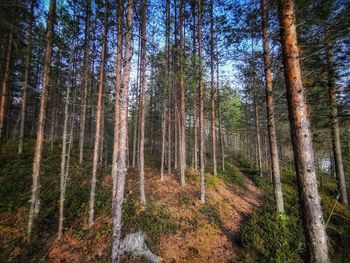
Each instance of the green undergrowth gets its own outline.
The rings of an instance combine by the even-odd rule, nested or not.
[[[264,178],[254,177],[255,183],[264,191],[264,195],[262,199],[263,203],[261,207],[248,217],[240,231],[238,240],[242,262],[302,262],[306,257],[306,250],[303,229],[299,207],[298,195],[295,172],[287,168],[282,168],[282,185],[285,210],[285,214],[277,217],[275,210],[275,202],[270,181]],[[350,209],[336,202],[334,192],[336,184],[335,179],[323,174],[322,178],[323,182],[321,193],[323,210],[325,221],[329,220],[327,227],[327,232],[329,240],[330,251],[332,262],[345,262],[350,256]],[[331,216],[331,211],[335,204],[335,208]]]

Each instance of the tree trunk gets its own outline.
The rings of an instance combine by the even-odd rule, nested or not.
[[[219,134],[221,153],[221,161],[222,171],[225,171],[225,163],[224,146],[224,142],[222,125],[221,118],[221,110],[220,99],[221,101],[220,95],[219,82],[220,84],[219,77],[219,62],[217,58],[217,109],[218,113],[219,129]]]
[[[89,56],[90,34],[90,20],[91,4],[91,0],[87,0],[86,5],[85,29],[84,38],[84,63],[83,68],[84,66],[83,88],[83,94],[81,110],[81,115],[79,145],[79,163],[82,164],[83,160],[84,149],[85,131],[86,120],[87,102],[88,92],[89,80],[88,82],[89,76],[89,69],[90,71],[89,62]]]
[[[140,200],[142,204],[146,203],[145,191],[144,178],[144,120],[144,107],[146,79],[146,37],[147,31],[146,33],[147,11],[147,0],[142,0],[141,27],[141,56],[140,85],[141,89],[140,100],[140,145],[139,164],[140,186]]]
[[[32,192],[31,196],[27,234],[30,239],[34,220],[39,213],[40,205],[39,197],[40,185],[40,175],[42,154],[44,143],[44,134],[46,114],[46,108],[50,78],[51,65],[50,64],[52,55],[52,51],[54,30],[54,25],[56,5],[56,0],[50,0],[49,14],[48,19],[47,26],[46,43],[46,47],[44,63],[43,69],[42,92],[40,104],[39,118],[38,123],[36,143],[33,163],[32,188]]]
[[[160,178],[162,182],[164,179],[164,170],[165,158],[165,154],[166,132],[166,97],[165,99],[166,94],[164,92],[163,97],[163,105],[162,122],[162,146],[161,159],[161,174]]]
[[[8,36],[8,41],[6,54],[5,63],[5,68],[3,80],[2,84],[2,88],[0,106],[0,139],[5,136],[4,135],[5,131],[4,131],[6,115],[7,115],[7,109],[9,93],[9,83],[11,72],[10,73],[12,51],[13,41],[13,37],[12,28]]]
[[[167,77],[168,97],[168,174],[171,174],[171,141],[172,143],[171,136],[171,95],[170,74],[170,1],[166,1],[166,7],[167,19],[166,24],[167,54]]]
[[[180,49],[180,97],[181,95],[180,102],[180,170],[181,186],[184,187],[185,185],[185,180],[186,158],[186,134],[185,122],[186,118],[185,113],[185,99],[184,76],[184,58],[183,35],[183,22],[184,18],[183,15],[183,11],[184,5],[183,0],[180,0],[180,43],[179,41]]]
[[[97,105],[97,113],[96,122],[95,137],[93,159],[92,174],[90,194],[89,209],[89,226],[91,227],[94,222],[94,214],[95,198],[96,182],[99,152],[100,148],[101,136],[101,125],[102,119],[103,103],[105,80],[105,68],[107,52],[107,44],[108,22],[109,11],[108,8],[108,1],[106,0],[105,3],[104,26],[102,38],[102,48],[101,63],[99,81],[99,89]]]
[[[272,72],[271,65],[268,29],[268,15],[267,0],[261,0],[262,16],[262,33],[263,37],[264,59],[265,79],[266,97],[267,120],[269,137],[269,141],[271,157],[271,163],[273,184],[274,194],[275,196],[277,213],[284,213],[284,208],[282,191],[280,174],[279,161],[278,149],[274,114],[273,91]]]
[[[333,52],[333,48],[331,44],[327,40],[326,47],[327,62],[328,80],[328,90],[331,110],[330,114],[331,118],[332,142],[332,146],[334,154],[335,169],[337,177],[339,189],[341,196],[341,200],[343,204],[348,205],[348,199],[346,190],[346,186],[344,170],[340,137],[340,133],[338,115],[336,96],[337,92],[334,70],[335,71]]]
[[[125,179],[127,170],[126,159],[127,143],[128,101],[128,90],[131,67],[131,62],[132,54],[131,50],[132,32],[132,22],[133,4],[133,0],[128,0],[127,17],[126,22],[125,59],[125,63],[123,69],[123,82],[120,100],[120,120],[119,143],[119,152],[117,162],[118,169],[117,170],[117,188],[116,197],[113,202],[113,230],[112,245],[111,262],[115,263],[119,261],[119,249],[121,241],[121,230],[122,208],[124,199]]]
[[[25,61],[25,65],[24,82],[22,99],[21,112],[20,134],[19,137],[19,145],[18,154],[23,154],[24,134],[26,115],[26,111],[28,92],[29,79],[30,71],[30,63],[32,48],[32,31],[34,20],[34,10],[35,4],[34,0],[32,0],[31,3],[31,9],[29,26],[28,31],[28,41],[27,45]]]
[[[302,216],[305,232],[306,242],[308,249],[310,262],[324,263],[329,262],[327,242],[327,237],[325,229],[319,193],[318,193],[311,136],[309,119],[307,115],[307,108],[301,74],[298,45],[297,44],[297,37],[294,4],[294,0],[279,0],[279,15],[281,31],[281,37],[285,77],[289,114],[291,133],[294,156],[301,206]]]
[[[261,155],[261,146],[260,129],[259,112],[257,98],[256,84],[253,80],[254,98],[254,110],[255,118],[256,136],[256,160],[258,171],[260,176],[262,176],[262,167],[261,162],[262,164]]]
[[[203,76],[202,53],[202,0],[198,0],[198,45],[199,67],[199,114],[200,136],[200,143],[199,147],[200,161],[200,199],[202,203],[205,203],[205,186],[204,163],[204,109],[204,89]]]
[[[116,81],[115,102],[114,125],[114,140],[113,145],[112,168],[112,201],[113,205],[116,197],[117,183],[117,170],[118,166],[117,162],[119,150],[119,146],[120,112],[120,103],[121,81],[121,71],[123,48],[123,24],[124,18],[123,20],[124,1],[117,1],[117,15],[118,19],[117,26],[117,45],[116,68]]]
[[[213,0],[211,0],[210,7],[210,57],[211,79],[211,130],[212,162],[212,172],[215,177],[217,174],[217,170],[216,149],[216,137],[215,116],[215,93],[214,72],[214,25],[213,4]]]

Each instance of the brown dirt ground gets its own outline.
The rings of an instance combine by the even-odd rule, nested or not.
[[[243,188],[227,184],[220,179],[209,175],[211,184],[207,186],[206,193],[207,204],[203,206],[199,200],[199,183],[198,174],[191,170],[187,171],[187,183],[183,189],[179,186],[177,174],[166,175],[164,181],[160,181],[159,172],[151,168],[146,168],[145,174],[146,180],[146,197],[151,201],[157,204],[166,204],[179,226],[176,233],[161,236],[159,244],[153,244],[150,249],[159,256],[162,262],[194,262],[237,262],[237,252],[235,244],[235,237],[244,218],[252,212],[259,204],[260,191],[248,178],[243,175]],[[46,259],[50,262],[94,262],[105,253],[109,253],[110,240],[106,240],[106,231],[110,231],[111,225],[110,215],[103,214],[98,216],[94,228],[89,230],[83,223],[79,223],[82,227],[81,237],[71,230],[67,230],[61,242],[54,241]],[[130,172],[127,181],[126,194],[128,198],[138,198],[138,188],[137,173]],[[209,216],[203,210],[208,207],[217,211],[217,215]],[[104,186],[112,185],[110,177],[106,176],[102,182]],[[132,262],[124,259],[123,262]]]

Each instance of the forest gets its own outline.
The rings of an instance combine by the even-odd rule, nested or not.
[[[7,0],[0,1],[0,262],[226,262],[326,263],[350,262],[350,212],[348,195],[350,186],[350,1],[344,0]]]

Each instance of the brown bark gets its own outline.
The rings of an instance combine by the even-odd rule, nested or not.
[[[121,88],[120,107],[120,119],[119,142],[119,153],[117,159],[117,188],[116,197],[113,202],[113,230],[112,245],[111,262],[114,263],[118,262],[119,258],[119,248],[121,240],[122,213],[122,209],[124,198],[125,182],[125,178],[127,170],[126,158],[127,158],[127,132],[128,127],[127,123],[128,119],[128,90],[131,67],[131,62],[132,54],[131,50],[132,32],[132,22],[133,4],[133,0],[128,0],[127,16],[126,23],[125,50],[125,63],[123,69],[123,84]]]
[[[28,92],[29,81],[30,67],[30,63],[32,48],[32,31],[34,20],[34,1],[32,0],[31,2],[31,6],[30,19],[28,31],[28,41],[27,45],[25,61],[25,65],[24,82],[22,99],[21,112],[21,122],[20,126],[19,145],[18,154],[22,154],[23,152],[24,136],[25,123],[26,115],[26,111]]]
[[[90,20],[91,4],[91,0],[87,0],[86,3],[86,13],[85,22],[84,45],[84,65],[83,90],[83,94],[81,110],[81,115],[79,145],[79,163],[82,164],[83,160],[84,149],[85,131],[86,122],[87,102],[88,92],[89,80],[88,82],[89,76],[89,56],[90,34]]]
[[[198,0],[198,45],[199,67],[199,115],[200,137],[199,151],[200,159],[200,199],[202,203],[205,203],[205,186],[204,163],[204,109],[204,89],[203,76],[202,53],[202,0]]]
[[[141,29],[141,49],[140,82],[141,93],[140,96],[140,145],[139,164],[140,186],[140,200],[142,204],[146,203],[145,191],[144,178],[144,124],[144,102],[145,98],[146,74],[146,39],[147,31],[146,33],[147,11],[147,0],[142,0]]]
[[[214,26],[213,5],[213,0],[211,0],[210,7],[210,57],[211,79],[211,130],[212,162],[212,172],[215,177],[217,174],[217,170],[216,149],[216,137],[215,116],[215,93],[214,72]]]
[[[297,41],[296,23],[294,5],[294,0],[279,0],[279,15],[281,31],[281,37],[285,77],[289,114],[291,133],[294,156],[302,215],[304,225],[306,242],[309,254],[307,260],[311,262],[324,263],[329,262],[327,242],[327,239],[317,184],[312,146],[312,140],[310,130],[310,123],[307,114],[307,108],[301,74],[300,63],[300,56]]]
[[[336,175],[338,182],[339,191],[341,195],[341,202],[348,206],[348,199],[347,195],[345,178],[341,146],[340,133],[338,114],[337,105],[337,97],[336,99],[337,89],[335,79],[335,69],[332,44],[327,39],[326,41],[327,68],[328,74],[328,89],[330,105],[331,109],[330,114],[331,121],[332,141],[332,147],[334,155],[334,159]]]
[[[267,119],[269,139],[269,143],[271,156],[271,163],[272,175],[274,194],[275,196],[277,213],[284,213],[284,208],[282,191],[280,173],[279,160],[277,140],[275,124],[274,110],[273,95],[273,89],[272,74],[270,52],[269,42],[268,23],[268,15],[267,0],[261,0],[262,14],[262,34],[263,38],[264,58],[265,80],[266,98]]]
[[[89,206],[89,226],[91,227],[94,222],[94,216],[95,196],[97,177],[97,173],[99,153],[101,140],[101,127],[103,107],[103,102],[105,83],[105,70],[107,51],[107,41],[109,8],[108,7],[108,1],[106,0],[105,3],[104,26],[102,38],[102,46],[101,63],[99,81],[99,87],[96,122],[95,137],[93,157],[92,175],[91,184]]]
[[[167,54],[167,77],[168,97],[168,174],[171,174],[171,141],[172,143],[171,136],[171,95],[170,74],[170,1],[166,1],[166,7],[167,19],[166,24]]]
[[[184,6],[183,0],[180,0],[180,39],[179,43],[180,47],[180,99],[180,130],[179,128],[180,134],[180,171],[181,187],[185,186],[185,180],[186,158],[186,137],[185,120],[186,119],[185,112],[185,99],[184,76],[184,67],[183,40],[183,19],[184,21],[183,12],[183,4]]]
[[[12,28],[8,36],[7,48],[5,62],[5,66],[4,75],[2,83],[2,88],[0,106],[0,137],[1,139],[4,135],[5,131],[4,131],[6,115],[7,115],[7,109],[9,93],[9,83],[11,72],[10,68],[11,66],[11,61],[13,41],[13,37]]]
[[[220,103],[221,99],[220,100],[220,95],[219,82],[220,84],[219,77],[219,62],[217,59],[217,109],[218,113],[219,131],[220,146],[221,152],[221,165],[222,171],[225,171],[225,162],[224,145],[223,130],[222,126],[221,115],[221,107]]]
[[[44,134],[46,114],[46,108],[50,78],[51,65],[50,64],[52,55],[52,51],[54,30],[54,25],[56,5],[56,0],[50,0],[49,14],[47,23],[46,46],[43,71],[42,90],[40,105],[38,125],[37,132],[36,144],[35,148],[33,164],[32,185],[32,192],[31,196],[30,205],[28,225],[27,233],[29,239],[31,234],[34,220],[39,213],[40,205],[39,197],[40,185],[40,175],[42,154],[44,142]]]
[[[256,84],[254,83],[253,82],[254,88],[253,86],[254,92],[254,109],[255,119],[256,137],[256,160],[258,171],[260,176],[262,176],[262,169],[261,147],[260,128],[259,112],[257,98]]]
[[[193,105],[193,116],[194,136],[194,169],[197,170],[198,166],[198,152],[197,123],[197,99],[198,101],[197,94],[197,90],[196,88],[194,92]],[[192,6],[191,4],[192,12],[192,18],[193,20],[192,31],[193,39],[192,37],[193,42],[192,43],[193,68],[196,69],[196,18],[195,9],[196,1],[192,0]]]

